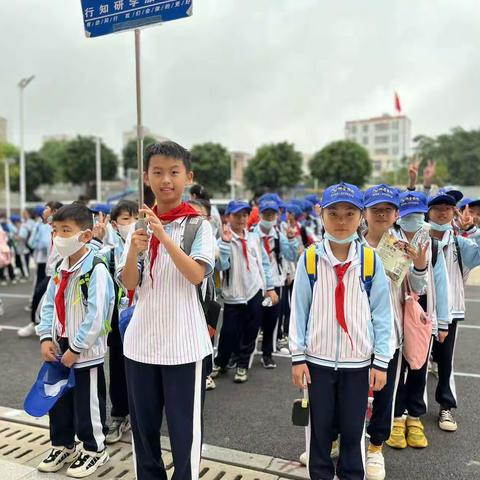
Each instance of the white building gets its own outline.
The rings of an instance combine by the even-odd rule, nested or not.
[[[395,170],[399,168],[401,159],[405,157],[409,157],[411,153],[411,122],[409,118],[403,115],[395,116],[384,114],[383,116],[363,120],[347,121],[345,125],[345,138],[356,142],[364,147],[368,152],[373,164],[373,170],[372,177],[378,178],[382,173]]]
[[[1,117],[0,118],[0,142],[6,142],[7,140],[7,121],[5,118]]]

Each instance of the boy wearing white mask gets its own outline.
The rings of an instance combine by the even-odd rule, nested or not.
[[[61,207],[54,215],[52,221],[54,247],[63,259],[50,280],[41,313],[41,323],[35,328],[41,343],[41,353],[44,361],[53,362],[59,361],[67,367],[75,369],[75,387],[59,399],[49,413],[52,448],[47,456],[37,468],[43,472],[58,472],[65,464],[70,464],[66,475],[76,478],[82,478],[92,474],[110,459],[105,448],[106,420],[106,389],[103,365],[114,300],[114,285],[106,265],[86,244],[93,239],[93,216],[88,208],[78,203]],[[76,449],[75,436],[83,443],[83,451]]]
[[[284,261],[297,261],[298,242],[295,230],[288,228],[287,235],[283,234],[277,226],[279,211],[279,204],[274,201],[268,200],[260,203],[259,209],[260,213],[260,223],[254,228],[254,232],[259,236],[268,256],[270,264],[273,285],[279,298],[281,298],[283,289],[286,281],[287,267]],[[263,330],[262,353],[262,365],[267,369],[277,368],[272,356],[272,354],[276,346],[277,332],[281,300],[279,304],[263,306],[263,317],[262,326]]]

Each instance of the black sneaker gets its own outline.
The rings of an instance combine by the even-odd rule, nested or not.
[[[262,356],[262,361],[261,359],[262,364],[265,369],[273,369],[277,367],[277,366],[272,357],[273,356]]]
[[[237,367],[237,360],[235,358],[231,358],[226,368],[229,370],[236,369]]]
[[[80,453],[74,446],[72,449],[62,448],[53,447],[48,454],[48,456],[37,466],[37,470],[41,472],[52,473],[61,470],[64,465],[69,464],[73,462],[77,459]]]
[[[106,449],[102,450],[104,451],[98,453],[92,452],[83,451],[80,455],[78,459],[72,464],[66,472],[68,476],[75,478],[83,478],[88,476],[92,474],[99,468],[107,463],[109,459],[109,456]]]

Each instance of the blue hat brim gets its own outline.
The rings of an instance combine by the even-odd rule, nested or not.
[[[415,206],[417,207],[412,206],[400,211],[400,218],[404,217],[408,215],[416,213],[419,214],[423,214],[428,213],[428,207],[426,206]]]
[[[338,199],[327,202],[321,205],[322,208],[327,208],[333,205],[340,203],[347,203],[352,205],[361,210],[363,210],[364,206],[362,202],[350,199]]]
[[[463,199],[464,195],[461,191],[457,190],[453,189],[455,190],[449,190],[444,193],[447,194],[453,197],[456,201],[457,202],[461,201]]]
[[[239,207],[232,208],[232,209],[227,211],[226,214],[233,214],[238,213],[243,210],[247,210],[249,214],[252,210],[250,206],[237,206]]]
[[[260,207],[259,209],[260,213],[262,213],[266,211],[266,210],[270,210],[274,211],[278,213],[280,210],[280,208],[277,204],[276,208],[272,205],[271,205],[264,207]]]
[[[368,208],[372,207],[381,203],[387,203],[392,205],[397,209],[399,209],[399,203],[392,200],[393,199],[385,198],[375,198],[375,199],[364,204],[364,208]]]
[[[444,193],[446,194],[441,194],[437,195],[431,199],[428,203],[428,207],[430,208],[432,206],[441,204],[445,204],[445,203],[452,206],[456,206],[457,202],[455,197],[449,193]]]

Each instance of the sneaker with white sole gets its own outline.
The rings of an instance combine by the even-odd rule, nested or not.
[[[439,414],[438,423],[439,428],[444,431],[450,432],[454,432],[457,430],[458,426],[452,415],[451,410],[447,409],[442,409]]]
[[[58,471],[62,469],[64,465],[70,464],[76,461],[79,455],[80,455],[80,451],[75,448],[70,449],[59,447],[53,447],[49,452],[46,458],[37,466],[37,470],[41,472],[49,473],[53,473]]]
[[[261,361],[264,368],[267,369],[273,369],[277,367],[277,366],[273,359],[271,355],[269,356],[262,356],[262,357]]]
[[[214,381],[209,374],[206,378],[206,391],[210,391],[215,389],[216,387],[216,385]]]
[[[218,366],[217,365],[213,365],[212,369],[212,373],[210,374],[210,378],[215,379],[226,373],[227,373],[227,368]]]
[[[109,431],[106,437],[105,442],[108,444],[112,444],[116,443],[122,439],[123,433],[127,432],[130,428],[130,424],[128,416],[126,417],[112,417],[112,422],[109,428]]]
[[[109,460],[109,455],[106,449],[99,453],[83,451],[78,458],[68,469],[66,475],[75,478],[83,478],[91,475],[98,470],[97,469],[106,464]]]
[[[302,465],[307,466],[307,452],[303,452],[300,456],[299,459],[299,461]]]
[[[366,480],[384,480],[386,475],[384,457],[382,451],[371,452],[367,450],[366,469],[365,468]]]
[[[236,375],[235,373],[234,379],[234,383],[245,383],[248,379],[248,370],[245,368],[237,368]]]
[[[339,454],[339,440],[337,440],[332,442],[332,446],[330,456],[333,459],[338,458]],[[299,461],[302,465],[307,466],[307,452],[303,452],[299,457]]]
[[[30,323],[24,327],[20,328],[17,333],[18,336],[24,338],[34,336],[36,335],[35,327],[33,323]]]

